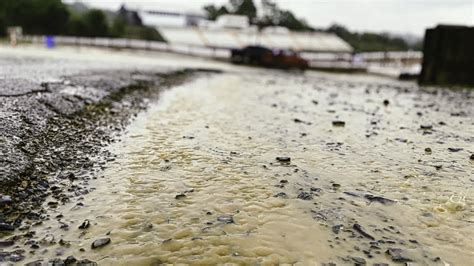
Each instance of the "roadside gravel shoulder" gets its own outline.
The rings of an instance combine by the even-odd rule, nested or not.
[[[57,204],[88,193],[87,183],[90,178],[96,178],[92,171],[98,171],[107,160],[113,160],[103,147],[112,141],[114,135],[120,132],[132,117],[147,106],[149,101],[157,98],[162,90],[168,87],[179,84],[203,71],[183,70],[166,73],[140,72],[134,71],[117,71],[85,72],[38,84],[25,79],[0,79],[0,148],[1,152],[0,167],[0,233],[20,227],[23,219],[42,220],[45,212],[41,207],[46,198],[51,195],[54,200],[50,204]]]

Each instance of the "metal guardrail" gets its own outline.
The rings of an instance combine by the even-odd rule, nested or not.
[[[99,37],[95,38],[68,36],[54,36],[54,43],[57,45],[82,46],[98,47],[118,49],[128,49],[147,50],[176,53],[195,56],[218,59],[226,59],[230,57],[230,50],[222,48],[206,47],[192,45],[174,44],[173,45],[163,42],[133,39],[113,38],[105,38]],[[45,43],[47,36],[36,36],[26,35],[21,38],[21,41],[36,44],[41,44]]]

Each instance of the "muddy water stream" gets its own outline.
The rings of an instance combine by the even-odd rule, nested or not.
[[[108,164],[101,177],[90,182],[95,190],[83,198],[78,206],[75,202],[50,210],[52,219],[36,227],[38,238],[53,237],[69,243],[63,246],[54,245],[37,250],[30,260],[73,255],[77,258],[87,258],[103,265],[153,265],[162,263],[211,265],[221,263],[254,264],[290,264],[311,265],[332,262],[342,265],[358,263],[397,263],[414,261],[421,265],[470,265],[474,259],[473,163],[469,158],[474,149],[472,145],[473,121],[472,92],[422,92],[414,85],[370,78],[323,76],[312,74],[297,76],[277,72],[271,74],[246,76],[234,74],[208,76],[165,92],[159,101],[135,119],[120,140],[109,147],[117,159]],[[91,249],[91,242],[102,237],[110,237],[111,243],[101,248]],[[78,227],[86,219],[90,221],[90,227],[82,231]],[[291,157],[289,162],[278,161],[275,157]],[[69,229],[61,228],[61,224],[67,224]]]

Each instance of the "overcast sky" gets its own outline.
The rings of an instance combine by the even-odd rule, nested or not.
[[[425,29],[441,23],[448,24],[461,24],[474,26],[474,0],[275,0],[281,8],[290,9],[298,16],[304,18],[313,26],[318,28],[325,27],[336,22],[345,25],[351,30],[364,31],[403,33],[409,33],[422,36]],[[229,0],[81,0],[92,6],[111,9],[116,9],[123,3],[130,7],[145,9],[158,9],[196,11],[208,3],[219,4],[227,3]],[[65,0],[65,2],[72,2],[75,0]],[[260,3],[260,0],[254,0],[255,3]]]

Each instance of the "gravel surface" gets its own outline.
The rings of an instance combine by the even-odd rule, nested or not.
[[[472,165],[473,91],[467,89],[421,88],[415,84],[361,75],[333,75],[311,72],[300,74],[238,67],[191,58],[155,53],[136,53],[64,48],[51,51],[30,47],[22,49],[4,48],[0,49],[0,172],[0,262],[22,262],[83,265],[112,264],[126,257],[136,259],[134,265],[155,262],[196,262],[196,256],[188,257],[187,249],[174,249],[181,245],[193,248],[213,236],[220,241],[206,243],[202,256],[210,264],[233,261],[248,262],[281,254],[280,263],[304,262],[304,257],[330,262],[322,265],[387,265],[391,263],[430,265],[462,264],[470,254],[468,231],[472,223]],[[224,244],[238,251],[220,249]],[[228,72],[218,76],[215,69]],[[165,88],[183,85],[162,93]],[[246,252],[253,245],[255,254]],[[251,242],[248,237],[250,233],[256,240]],[[253,223],[258,230],[248,229]]]
[[[38,56],[21,50],[15,50],[11,53],[0,51],[0,140],[1,151],[0,172],[0,233],[20,227],[22,220],[26,217],[41,220],[45,214],[41,206],[47,197],[52,195],[56,201],[48,205],[69,201],[71,197],[82,195],[89,192],[84,186],[92,176],[91,171],[97,170],[110,159],[107,152],[102,149],[126,125],[131,117],[146,107],[149,101],[157,98],[162,89],[178,84],[196,74],[200,70],[188,70],[183,67],[165,67],[147,62],[139,58],[114,58],[105,51],[99,60],[92,60],[89,53],[76,54],[60,50],[51,54],[42,54],[45,50],[37,49]],[[126,62],[134,61],[133,67]],[[111,66],[111,62],[120,63]]]

